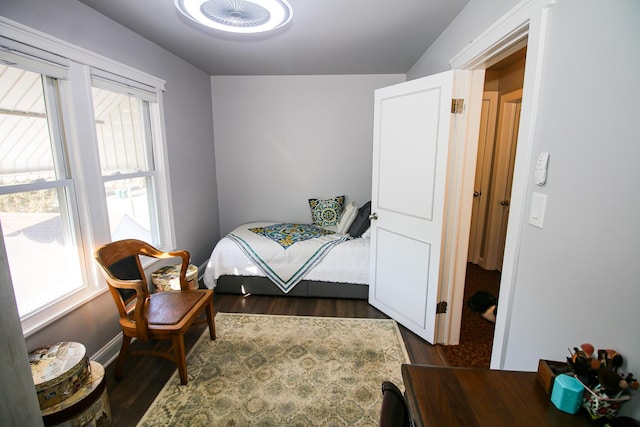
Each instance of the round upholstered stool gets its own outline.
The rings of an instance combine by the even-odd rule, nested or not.
[[[180,290],[179,276],[180,272],[181,264],[171,265],[163,267],[152,273],[151,278],[157,292],[160,292],[174,290]],[[198,289],[198,268],[194,265],[189,264],[186,274],[186,278],[190,289]]]

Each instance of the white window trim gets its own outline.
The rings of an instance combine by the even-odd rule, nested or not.
[[[127,94],[151,102],[157,102],[156,88],[150,87],[143,84],[116,76],[98,69],[93,68],[91,69],[92,83],[95,87],[115,92]],[[126,91],[122,92],[125,87]]]
[[[155,102],[150,105],[150,113],[153,117],[151,130],[154,138],[158,190],[157,199],[161,245],[159,249],[170,250],[175,247],[175,233],[171,199],[171,192],[167,153],[166,133],[164,122],[163,93],[166,82],[156,77],[16,22],[0,16],[0,36],[34,48],[63,59],[68,68],[69,80],[60,80],[61,113],[65,120],[65,130],[68,146],[78,142],[82,136],[84,143],[91,143],[96,149],[80,152],[69,148],[72,175],[78,176],[78,168],[82,168],[83,180],[75,180],[77,203],[81,210],[77,213],[81,230],[83,251],[87,262],[91,264],[85,267],[88,281],[87,286],[55,301],[22,321],[23,332],[26,338],[53,321],[62,317],[108,290],[101,273],[93,259],[93,251],[99,246],[110,241],[109,224],[99,159],[91,98],[91,73],[97,73],[106,78],[121,76],[136,83],[131,87],[137,93],[155,91]],[[87,191],[87,187],[102,189],[102,194],[98,191]],[[90,174],[89,167],[95,172]],[[73,81],[73,88],[69,81]]]
[[[22,68],[41,74],[45,71],[45,74],[56,79],[66,79],[67,75],[68,61],[53,55],[41,55],[33,54],[35,49],[29,48],[29,46],[22,46],[14,41],[0,36],[0,61],[7,65],[11,66],[15,63],[20,63]]]

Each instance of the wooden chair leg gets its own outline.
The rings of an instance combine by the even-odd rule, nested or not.
[[[216,337],[215,322],[214,318],[214,314],[213,301],[211,300],[207,306],[206,309],[207,322],[208,324],[210,335],[210,339],[215,341]]]
[[[179,373],[182,385],[186,385],[188,382],[187,374],[186,357],[185,347],[184,342],[184,338],[182,334],[178,334],[173,336],[173,347],[175,358]]]
[[[117,359],[115,371],[115,379],[119,381],[122,377],[122,374],[124,363],[127,357],[130,344],[132,338],[128,336],[123,333],[122,342],[120,352]]]

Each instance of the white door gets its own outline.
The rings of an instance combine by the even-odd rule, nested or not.
[[[478,140],[477,161],[474,190],[468,257],[468,261],[477,264],[482,263],[482,245],[485,232],[485,224],[488,201],[490,193],[489,189],[493,158],[497,112],[498,108],[498,91],[485,91],[483,95],[480,123],[480,131]]]
[[[500,109],[498,117],[498,129],[494,173],[492,177],[492,187],[489,205],[485,247],[483,261],[480,265],[484,268],[490,270],[502,270],[502,263],[504,252],[514,169],[522,99],[522,88],[502,96],[500,102]]]
[[[443,226],[443,219],[453,86],[453,70],[381,89],[375,91],[372,196],[371,259],[369,303],[427,341],[434,343],[436,324],[436,311]]]

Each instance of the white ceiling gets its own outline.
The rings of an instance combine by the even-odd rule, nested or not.
[[[173,0],[78,0],[148,39],[211,75],[399,74],[405,74],[469,0],[288,0],[293,9],[293,21],[286,27],[267,36],[247,35],[224,35],[212,29],[199,28],[175,9]]]

